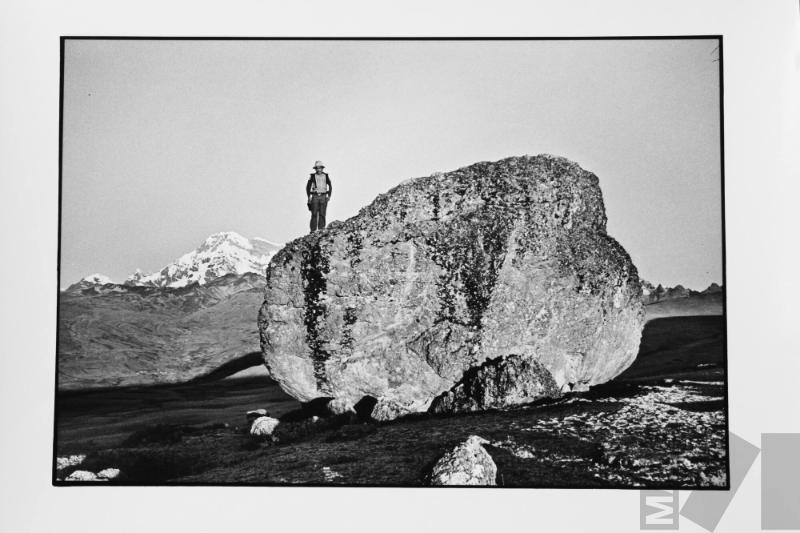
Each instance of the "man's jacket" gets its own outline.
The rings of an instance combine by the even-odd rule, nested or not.
[[[331,181],[327,173],[323,173],[325,177],[325,190],[318,190],[320,189],[317,184],[316,173],[311,173],[306,185],[306,195],[309,196],[313,193],[323,194],[327,194],[329,200],[332,192],[332,186]]]

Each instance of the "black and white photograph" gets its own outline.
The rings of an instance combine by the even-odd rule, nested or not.
[[[0,11],[0,532],[178,532],[471,533],[684,531],[690,533],[800,531],[800,364],[796,306],[800,180],[800,1],[796,0],[588,0],[212,1],[6,0]]]
[[[728,488],[720,71],[723,63],[721,38],[715,36],[623,39],[63,39],[61,219],[54,483],[436,486],[603,488]]]

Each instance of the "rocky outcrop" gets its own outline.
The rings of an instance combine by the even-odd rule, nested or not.
[[[425,411],[435,397],[452,388],[468,370],[492,359],[515,354],[538,362],[537,373],[544,384],[548,373],[557,388],[579,389],[611,379],[631,364],[636,356],[643,325],[643,309],[638,273],[624,249],[606,233],[606,218],[598,178],[566,159],[543,155],[510,158],[491,163],[479,163],[452,172],[408,180],[378,198],[352,218],[286,244],[268,266],[264,301],[259,314],[262,353],[271,375],[290,394],[304,402],[321,397],[346,399],[354,404],[367,395],[379,399],[380,412]]]
[[[461,380],[451,390],[444,393],[435,399],[430,408],[431,413],[454,413],[511,407],[531,402],[539,398],[560,396],[560,391],[548,370],[532,356],[511,355],[487,361],[477,367],[467,370]]]
[[[488,452],[483,448],[483,444],[488,444],[488,441],[478,436],[472,435],[463,443],[459,445],[439,459],[434,466],[430,475],[430,484],[437,486],[456,486],[479,485],[492,486],[496,485],[497,467]]]

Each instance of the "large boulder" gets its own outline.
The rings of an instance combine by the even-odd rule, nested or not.
[[[380,196],[352,218],[288,243],[273,259],[268,268],[264,302],[258,315],[262,352],[271,375],[285,391],[303,402],[321,397],[345,399],[353,403],[368,395],[408,413],[427,409],[434,398],[454,386],[467,370],[489,360],[514,354],[535,360],[560,390],[576,390],[607,381],[626,369],[636,357],[644,319],[640,284],[636,269],[624,249],[606,233],[606,217],[597,177],[566,159],[540,154],[479,163],[452,172],[408,180]]]

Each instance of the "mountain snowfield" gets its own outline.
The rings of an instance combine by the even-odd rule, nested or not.
[[[194,283],[202,285],[228,274],[242,275],[249,272],[265,275],[266,268],[273,255],[283,246],[261,238],[248,239],[234,232],[229,231],[214,234],[207,238],[197,249],[185,254],[159,271],[144,276],[139,269],[125,281],[125,285],[178,288]]]
[[[107,276],[101,274],[95,273],[82,278],[77,282],[66,289],[61,290],[75,290],[79,291],[85,289],[109,284],[113,284],[113,281]]]
[[[183,255],[158,271],[144,275],[139,269],[124,281],[124,285],[166,288],[179,288],[195,283],[202,285],[229,274],[242,275],[248,273],[254,273],[264,276],[267,265],[276,252],[284,245],[260,238],[249,239],[233,231],[227,231],[211,235],[196,249]],[[93,274],[82,279],[75,285],[87,286],[113,283],[108,277],[100,274]]]
[[[100,274],[97,273],[86,276],[79,281],[92,284],[110,284],[114,282],[107,276]]]

